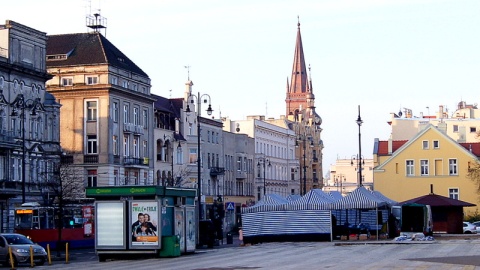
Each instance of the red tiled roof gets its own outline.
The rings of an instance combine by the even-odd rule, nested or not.
[[[378,150],[377,155],[389,155],[388,148],[388,141],[379,141],[378,144]],[[402,146],[407,142],[409,142],[406,140],[400,140],[396,141],[392,141],[392,153],[399,149]]]
[[[477,142],[473,143],[458,143],[473,154],[478,157],[480,157],[480,142]]]

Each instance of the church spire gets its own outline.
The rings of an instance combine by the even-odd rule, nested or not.
[[[298,19],[297,29],[297,33],[295,49],[293,65],[292,71],[292,75],[289,88],[287,89],[286,106],[286,111],[287,115],[295,114],[295,110],[297,110],[301,107],[306,108],[308,107],[306,95],[313,89],[309,89],[309,84],[306,66],[304,57],[303,46],[301,37],[300,24]]]

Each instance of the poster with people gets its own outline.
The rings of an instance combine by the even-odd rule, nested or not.
[[[131,247],[140,247],[151,248],[160,245],[159,241],[160,231],[158,230],[159,218],[159,205],[157,201],[131,201],[130,209],[131,225]]]

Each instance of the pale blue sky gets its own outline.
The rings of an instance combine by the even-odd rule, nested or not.
[[[477,94],[480,77],[480,1],[476,0],[283,0],[246,0],[242,1],[212,0],[138,0],[134,1],[98,0],[18,0],[11,1],[0,9],[0,22],[10,19],[50,34],[86,32],[85,15],[95,12],[100,7],[102,16],[108,18],[106,37],[146,72],[152,80],[152,93],[169,97],[182,97],[187,76],[186,64],[190,66],[190,77],[194,83],[194,91],[210,94],[217,119],[220,113],[233,119],[243,119],[248,115],[261,114],[276,118],[285,113],[286,79],[291,76],[298,15],[300,20],[306,62],[310,65],[317,110],[323,119],[324,163],[324,175],[337,158],[349,158],[358,152],[357,106],[361,105],[363,123],[362,130],[362,153],[365,158],[372,158],[373,138],[388,139],[390,131],[387,122],[391,113],[405,107],[413,110],[414,115],[437,113],[439,105],[445,105],[452,113],[459,101],[463,100],[470,104],[479,102]]]

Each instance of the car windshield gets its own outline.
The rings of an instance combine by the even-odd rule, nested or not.
[[[3,235],[7,241],[9,245],[22,244],[33,244],[33,242],[29,239],[26,237],[22,235]]]

